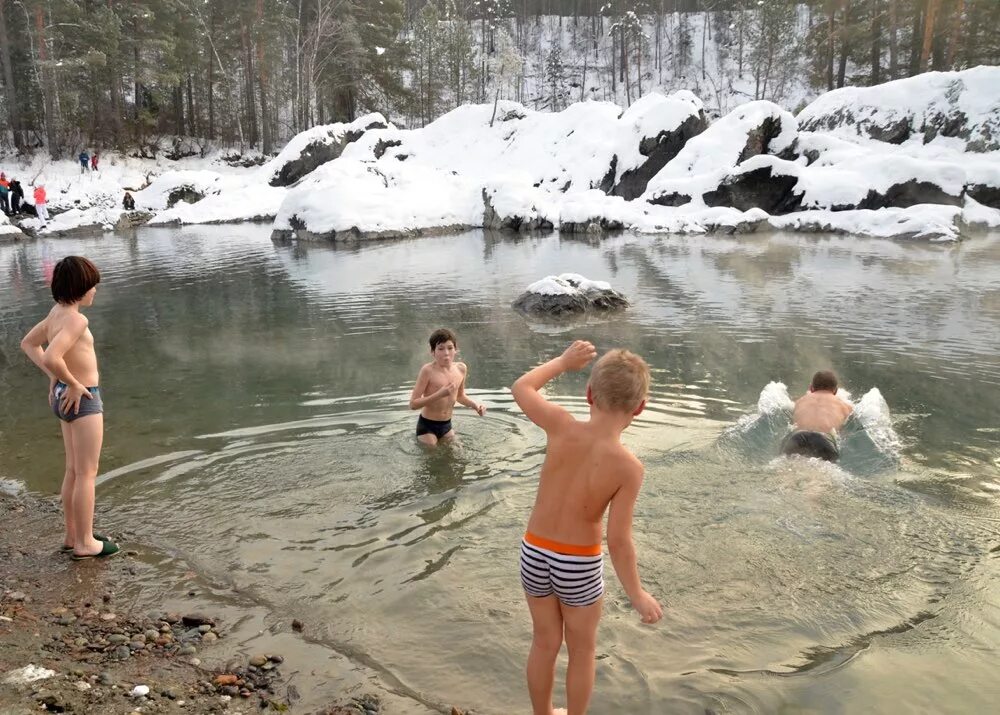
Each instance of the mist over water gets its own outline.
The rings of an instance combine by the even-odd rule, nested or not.
[[[209,581],[231,585],[265,607],[306,618],[322,643],[379,669],[393,685],[435,703],[455,703],[496,714],[528,711],[522,673],[531,627],[516,575],[517,552],[544,453],[544,436],[514,405],[507,388],[525,369],[560,352],[572,337],[589,338],[602,350],[623,345],[647,357],[654,376],[650,404],[625,437],[647,468],[637,512],[636,537],[643,579],[667,607],[660,627],[640,626],[609,567],[593,712],[977,712],[992,708],[999,657],[1000,436],[1000,237],[986,237],[952,247],[837,237],[618,237],[595,241],[473,233],[345,248],[273,244],[264,228],[240,226],[144,230],[129,238],[67,239],[0,245],[0,477],[46,493],[58,490],[63,460],[57,426],[44,406],[45,381],[16,348],[21,335],[49,309],[45,269],[65,253],[87,254],[103,271],[91,319],[102,370],[107,430],[98,498],[110,523],[195,565]],[[407,397],[420,365],[428,359],[427,336],[440,324],[456,329],[472,395],[490,408],[485,417],[457,408],[458,445],[428,453],[415,443]],[[787,404],[804,391],[814,370],[835,368],[856,406],[839,465],[776,457],[777,442],[788,428]],[[626,314],[564,330],[529,324],[509,307],[522,288],[544,275],[570,271],[610,283],[633,302]],[[546,389],[550,397],[583,416],[585,375],[565,375]]]

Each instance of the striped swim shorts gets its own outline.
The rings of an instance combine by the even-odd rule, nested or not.
[[[525,592],[531,597],[545,597],[554,594],[564,606],[588,606],[597,602],[604,593],[603,560],[600,544],[589,547],[562,544],[537,537],[529,532],[522,539],[520,557],[520,579]]]

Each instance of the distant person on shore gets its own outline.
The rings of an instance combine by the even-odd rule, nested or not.
[[[90,160],[91,168],[91,172],[98,172],[99,154],[96,150],[92,155]]]
[[[604,588],[602,546],[603,516],[608,511],[607,540],[612,563],[625,592],[644,623],[656,623],[663,616],[659,602],[642,588],[632,535],[633,510],[643,478],[643,464],[619,442],[622,433],[645,407],[650,381],[649,368],[643,359],[625,350],[611,350],[594,364],[587,388],[590,420],[578,420],[562,407],[545,399],[540,391],[548,382],[565,372],[583,370],[597,354],[592,343],[576,340],[559,357],[529,371],[512,385],[513,396],[527,417],[547,433],[547,447],[535,502],[520,550],[520,576],[533,624],[533,638],[525,672],[534,715],[552,715],[555,662],[565,638],[569,657],[566,684],[568,715],[584,715],[594,687],[597,628],[601,615]]]
[[[71,551],[75,560],[110,556],[120,551],[118,546],[93,532],[96,480],[103,437],[103,409],[94,339],[81,308],[92,306],[100,276],[98,269],[86,258],[68,255],[55,265],[51,282],[51,291],[56,303],[45,319],[32,328],[21,342],[22,351],[50,378],[48,396],[51,409],[60,421],[66,456],[66,465],[61,495],[64,508],[66,532],[62,550]]]
[[[421,368],[410,397],[409,406],[411,410],[422,410],[416,425],[417,439],[422,443],[432,447],[442,440],[451,440],[455,435],[451,421],[454,406],[456,402],[474,410],[482,417],[487,408],[468,397],[465,392],[468,369],[465,363],[455,361],[457,350],[457,338],[453,332],[442,327],[433,332],[429,340],[432,360]]]
[[[89,167],[90,157],[85,149],[80,152],[78,156],[79,164],[80,162],[81,169],[80,173],[83,174],[87,171]]]
[[[2,210],[5,215],[10,215],[11,211],[9,201],[10,183],[6,177],[5,173],[0,172],[0,210]]]
[[[834,462],[839,459],[839,450],[837,434],[853,411],[853,406],[836,396],[838,385],[837,376],[831,371],[819,371],[813,376],[808,392],[795,402],[793,413],[793,431],[784,438],[781,445],[782,454],[812,457]]]
[[[33,194],[35,205],[35,213],[45,226],[48,221],[47,202],[45,187],[41,184],[35,187]]]
[[[14,215],[20,213],[24,197],[24,192],[19,180],[14,179],[10,183],[10,192],[11,214]]]
[[[128,211],[131,211],[135,209],[135,204],[133,196],[129,192],[125,192],[122,203],[123,208]]]

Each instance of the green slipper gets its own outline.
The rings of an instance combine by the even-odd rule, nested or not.
[[[104,558],[112,556],[120,552],[119,546],[109,541],[102,541],[102,549],[100,553],[89,555],[78,555],[74,553],[72,557],[73,560],[83,560],[95,558]]]
[[[94,539],[99,541],[106,542],[111,541],[110,537],[94,532],[93,535]],[[69,553],[73,551],[73,547],[64,544],[60,549],[60,551],[65,553]]]

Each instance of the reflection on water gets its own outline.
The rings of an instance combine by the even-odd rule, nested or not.
[[[531,630],[516,577],[516,552],[544,452],[543,434],[520,415],[506,388],[525,368],[560,351],[571,335],[589,338],[602,349],[626,345],[649,359],[655,381],[650,407],[626,434],[648,473],[636,518],[640,563],[649,588],[668,604],[661,628],[641,627],[612,577],[602,626],[594,712],[975,712],[993,706],[988,689],[997,665],[1000,468],[995,405],[1000,394],[1000,240],[986,238],[954,247],[836,238],[617,237],[595,242],[476,233],[348,248],[272,244],[263,228],[243,226],[141,231],[133,236],[0,245],[0,446],[0,478],[55,492],[63,469],[59,434],[44,405],[45,382],[16,350],[19,337],[48,308],[45,268],[64,253],[85,253],[103,270],[97,301],[89,313],[98,344],[107,409],[100,496],[114,522],[279,612],[307,614],[320,639],[379,669],[402,691],[495,714],[527,710],[521,672]],[[462,408],[456,414],[457,444],[429,452],[415,443],[407,395],[427,351],[426,336],[440,324],[456,328],[473,396],[490,407],[483,419]],[[858,424],[846,433],[841,466],[774,458],[774,443],[788,424],[780,403],[801,392],[815,370],[831,365],[857,398]],[[627,314],[565,332],[535,329],[508,307],[523,286],[546,274],[570,271],[609,281],[633,301]],[[583,415],[585,375],[566,375],[548,389],[552,398]]]

